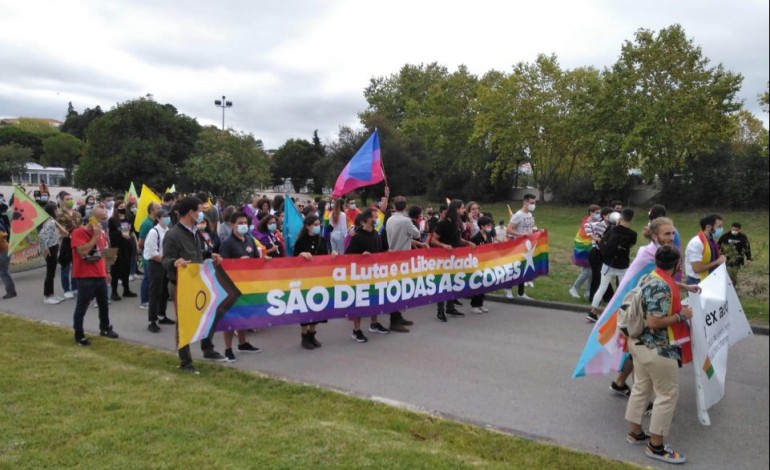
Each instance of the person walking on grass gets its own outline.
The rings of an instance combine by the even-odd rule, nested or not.
[[[223,259],[255,259],[260,258],[260,251],[255,240],[249,232],[249,217],[243,212],[239,212],[231,214],[231,223],[233,227],[230,236],[225,239],[221,244],[220,249],[220,254]],[[225,357],[228,362],[236,362],[237,359],[232,350],[232,344],[234,336],[237,335],[238,339],[238,348],[239,353],[260,353],[261,349],[250,344],[247,340],[245,330],[229,330],[223,332],[225,347]]]
[[[162,264],[169,278],[169,289],[171,297],[176,299],[177,269],[185,269],[189,263],[203,263],[204,257],[212,259],[216,265],[221,261],[220,255],[206,250],[202,236],[198,232],[197,224],[204,221],[203,203],[197,198],[188,196],[182,199],[178,204],[179,222],[165,234],[162,249]],[[227,359],[215,350],[212,340],[214,333],[213,326],[208,336],[200,341],[204,359],[223,362]],[[189,344],[178,350],[180,362],[179,368],[183,371],[198,374],[198,370],[194,366]],[[177,320],[179,320],[179,312],[178,305],[175,300],[175,308],[177,312]]]
[[[92,343],[84,334],[83,321],[91,299],[95,298],[98,308],[100,336],[115,339],[119,337],[110,324],[108,298],[108,276],[103,254],[108,245],[107,238],[101,226],[107,221],[107,214],[105,209],[96,207],[91,213],[91,217],[96,219],[93,224],[89,223],[74,230],[71,235],[71,242],[73,269],[73,277],[78,280],[77,300],[73,316],[74,339],[76,344],[82,346],[88,346]]]

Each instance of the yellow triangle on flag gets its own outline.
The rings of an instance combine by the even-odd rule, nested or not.
[[[134,227],[137,232],[139,232],[141,225],[148,217],[148,207],[151,202],[161,205],[161,199],[150,190],[147,186],[143,184],[137,206],[137,211],[134,223]]]

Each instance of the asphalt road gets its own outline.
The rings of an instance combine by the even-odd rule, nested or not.
[[[410,333],[382,335],[365,331],[370,342],[358,345],[350,337],[351,323],[342,319],[319,325],[318,338],[324,346],[316,351],[301,350],[299,327],[278,327],[250,334],[250,341],[264,350],[256,355],[239,354],[238,362],[229,366],[312,384],[502,430],[506,432],[660,469],[668,466],[645,458],[643,448],[626,444],[627,425],[624,420],[626,399],[609,393],[610,378],[569,378],[591,328],[581,313],[489,302],[490,313],[449,319],[448,323],[437,322],[434,307],[417,308],[404,315],[415,322]],[[725,398],[710,410],[712,426],[704,428],[697,420],[692,366],[681,369],[681,391],[669,442],[688,457],[691,469],[767,469],[770,465],[768,443],[770,439],[768,377],[769,351],[768,336],[758,335],[747,338],[730,351]],[[31,318],[71,327],[74,300],[51,307],[42,303],[43,271],[36,270],[14,275],[20,297],[0,301],[0,310]],[[138,309],[138,299],[127,299],[111,304],[111,319],[121,339],[174,352],[174,327],[166,327],[157,335],[146,331],[146,311]],[[98,328],[97,310],[90,308],[86,318],[86,329],[95,332]],[[218,333],[214,342],[223,353],[223,341]],[[195,356],[201,358],[199,347],[193,346]],[[138,293],[140,280],[131,284]],[[537,297],[536,287],[527,294]],[[468,301],[460,311],[468,311]]]

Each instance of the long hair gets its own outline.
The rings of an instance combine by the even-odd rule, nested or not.
[[[267,227],[267,226],[272,220],[276,220],[275,216],[271,214],[267,214],[261,218],[259,222],[258,231],[264,233],[268,233],[269,231]]]
[[[344,201],[343,199],[337,199],[334,204],[333,210],[332,210],[330,218],[333,224],[337,225],[340,212],[343,211]]]
[[[459,229],[461,226],[461,222],[458,215],[458,209],[463,205],[463,201],[458,199],[453,199],[449,205],[445,218],[449,220],[455,224]]]
[[[320,219],[315,215],[309,215],[303,220],[303,224],[299,232],[297,239],[298,240],[307,236],[313,236],[309,232],[308,227],[313,226],[315,222]]]

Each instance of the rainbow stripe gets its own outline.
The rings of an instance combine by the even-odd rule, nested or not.
[[[586,216],[583,220],[573,242],[573,255],[572,260],[573,264],[582,267],[590,267],[589,257],[593,244],[592,238],[587,235],[585,231],[585,226],[590,216]]]
[[[440,249],[380,253],[367,256],[360,255],[318,256],[309,261],[299,258],[278,258],[267,261],[260,259],[225,259],[219,267],[234,287],[236,294],[233,301],[215,327],[218,331],[303,323],[338,318],[386,313],[461,297],[468,297],[526,282],[549,272],[547,231],[503,243],[484,245],[475,249],[459,248],[450,252]],[[222,291],[193,281],[186,277],[179,285],[180,295],[194,297],[197,291]],[[180,311],[180,315],[196,315],[194,311]],[[452,288],[442,290],[447,285]]]
[[[714,370],[713,366],[710,361],[710,358],[707,357],[703,365],[702,364],[702,369],[707,376],[708,380],[712,378],[714,374]]]

